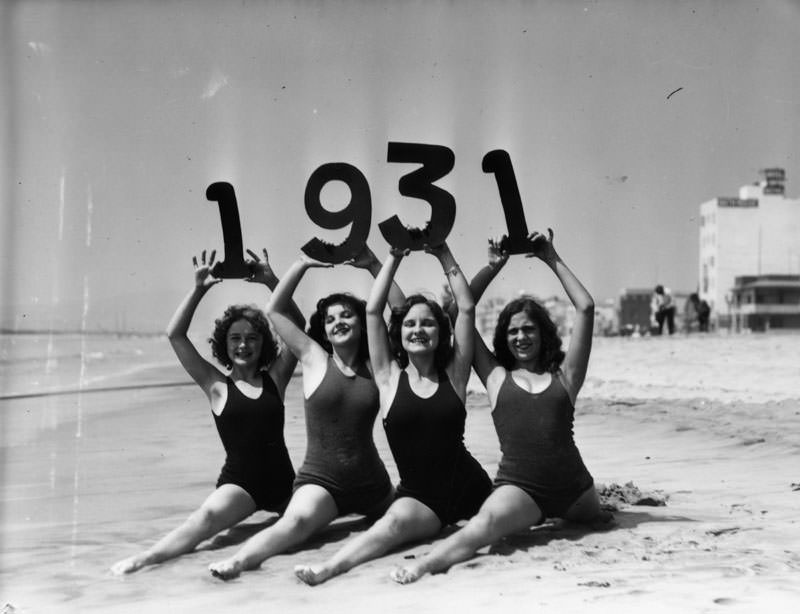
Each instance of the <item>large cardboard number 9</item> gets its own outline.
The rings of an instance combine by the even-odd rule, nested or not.
[[[359,169],[347,163],[327,163],[317,168],[312,174],[307,183],[304,198],[306,211],[310,219],[324,229],[341,229],[351,224],[350,233],[344,241],[337,245],[323,241],[315,237],[302,246],[302,251],[311,258],[326,263],[338,264],[355,257],[362,250],[368,236],[371,222],[371,197],[368,182]],[[324,208],[320,201],[321,191],[325,184],[335,179],[344,182],[350,190],[351,198],[347,206],[338,211],[330,211]]]

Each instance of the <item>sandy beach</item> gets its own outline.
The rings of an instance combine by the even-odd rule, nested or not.
[[[273,518],[263,512],[192,554],[120,579],[109,574],[109,565],[149,544],[177,525],[212,489],[224,454],[200,390],[187,384],[164,339],[125,340],[118,355],[98,350],[91,365],[78,344],[47,370],[37,369],[44,345],[21,358],[24,345],[4,350],[4,398],[1,402],[3,476],[0,499],[0,611],[5,613],[72,612],[462,612],[719,612],[795,612],[800,600],[800,334],[724,335],[596,339],[587,380],[577,405],[574,436],[597,485],[632,484],[666,505],[618,504],[612,528],[597,532],[553,520],[482,551],[478,558],[409,586],[395,585],[387,575],[394,565],[428,551],[430,543],[417,544],[364,565],[317,588],[304,585],[291,573],[295,564],[315,561],[334,552],[342,539],[366,528],[360,517],[345,517],[299,550],[267,560],[261,568],[226,584],[211,577],[205,568]],[[466,445],[493,475],[500,452],[485,396],[475,390],[468,403]],[[286,440],[296,466],[301,462],[305,446],[299,380],[295,378],[287,394]],[[375,440],[393,478],[398,477],[379,424]]]

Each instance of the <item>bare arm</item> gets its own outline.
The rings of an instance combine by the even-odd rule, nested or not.
[[[188,330],[197,307],[208,290],[222,280],[213,277],[210,272],[211,268],[214,263],[215,252],[212,252],[207,263],[205,249],[201,256],[201,263],[197,263],[197,257],[193,258],[195,269],[195,284],[193,288],[184,298],[179,305],[167,326],[166,332],[171,345],[183,367],[192,378],[203,390],[210,399],[211,384],[224,379],[220,371],[204,358],[200,354],[188,338]]]
[[[488,250],[488,263],[477,272],[470,283],[470,289],[477,305],[489,284],[500,272],[508,260],[509,254],[500,248],[501,240],[490,240]],[[475,329],[474,334],[475,338],[474,347],[473,366],[483,384],[487,386],[490,374],[499,366],[496,359],[485,343],[479,331]]]
[[[246,250],[251,259],[249,262],[252,272],[251,276],[246,281],[252,283],[259,283],[265,285],[273,292],[280,282],[270,265],[267,250],[263,248],[263,262],[254,252]],[[292,351],[288,350],[288,345],[286,350],[280,352],[269,368],[269,373],[282,395],[294,371],[297,362],[297,358]],[[305,324],[305,319],[294,301],[290,299],[287,306],[286,317],[297,327],[302,330]]]
[[[368,342],[371,362],[376,381],[379,386],[386,386],[390,378],[393,361],[391,351],[387,328],[383,316],[390,288],[397,270],[405,253],[392,247],[388,256],[375,279],[367,302],[366,309]]]
[[[303,331],[300,323],[292,317],[294,303],[292,297],[300,281],[308,269],[314,267],[331,267],[332,265],[313,261],[304,256],[292,264],[282,279],[275,287],[268,303],[266,312],[276,331],[295,357],[300,360],[305,368],[316,362],[323,360],[327,361],[327,353]]]
[[[438,258],[444,271],[458,310],[454,325],[454,358],[448,369],[457,391],[464,394],[472,363],[474,346],[475,308],[475,303],[466,278],[458,265],[447,244],[443,244],[429,250]]]
[[[576,310],[576,316],[571,337],[562,369],[567,390],[573,403],[585,379],[591,350],[595,307],[593,298],[574,274],[558,255],[553,245],[553,232],[548,228],[548,237],[536,232],[532,233],[531,239],[539,244],[537,249],[527,257],[539,257],[555,273]]]
[[[365,244],[362,250],[357,257],[345,263],[368,271],[376,279],[382,267],[381,263],[369,247]],[[388,305],[393,308],[402,306],[405,302],[406,298],[396,281],[393,278],[388,293]]]

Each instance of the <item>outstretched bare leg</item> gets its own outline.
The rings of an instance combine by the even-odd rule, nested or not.
[[[246,518],[256,511],[256,506],[252,498],[241,487],[231,484],[224,484],[214,491],[197,510],[192,513],[182,525],[170,532],[149,549],[115,563],[111,568],[112,574],[121,575],[134,572],[145,566],[159,563],[192,551],[198,544],[225,529],[233,526]]]
[[[303,542],[338,516],[337,506],[327,490],[317,485],[307,484],[300,487],[293,495],[283,516],[274,524],[251,537],[232,557],[209,565],[209,571],[216,577],[227,580],[237,577],[241,572],[255,568],[268,558]]]
[[[394,581],[403,584],[414,582],[427,573],[435,573],[449,569],[452,565],[469,559],[482,547],[493,543],[505,536],[517,532],[534,524],[542,518],[542,512],[529,496],[516,486],[500,486],[486,500],[477,514],[461,529],[436,545],[429,553],[412,563],[397,568],[389,574]]]
[[[395,501],[381,518],[366,531],[348,542],[335,554],[325,562],[315,565],[297,565],[294,570],[297,577],[305,583],[313,586],[319,584],[364,562],[378,557],[402,544],[431,537],[437,534],[441,529],[441,522],[432,510],[415,499],[408,497],[404,497]]]

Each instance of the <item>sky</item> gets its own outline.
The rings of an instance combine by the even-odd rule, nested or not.
[[[267,248],[279,277],[300,254],[300,246],[315,237],[339,244],[349,229],[325,230],[310,220],[304,208],[305,185],[315,169],[328,162],[346,162],[360,169],[370,186],[372,219],[368,243],[381,259],[389,249],[376,225],[395,214],[411,226],[422,226],[431,214],[427,203],[400,195],[398,181],[417,166],[386,161],[390,141],[444,145],[455,153],[454,169],[436,183],[456,198],[456,220],[447,242],[469,278],[485,263],[487,239],[507,232],[495,178],[481,170],[483,155],[495,149],[507,150],[513,165],[529,230],[553,228],[558,251],[599,302],[617,297],[623,288],[650,288],[659,282],[677,291],[694,291],[698,282],[698,205],[717,196],[735,196],[767,166],[787,169],[787,197],[800,195],[800,76],[794,63],[800,55],[800,1],[605,1],[267,1],[18,1],[0,3],[0,201],[0,327],[17,329],[161,331],[193,282],[192,256],[204,249],[223,251],[218,205],[205,199],[206,186],[221,180],[234,185],[246,248]],[[515,256],[486,293],[495,296],[564,294],[542,262]],[[366,271],[341,266],[309,271],[295,295],[306,313],[321,295],[345,289],[366,298],[372,280]],[[402,263],[397,279],[405,291],[439,291],[445,278],[433,257],[416,251]],[[207,294],[196,317],[211,321],[229,302],[266,302],[268,291],[239,281],[226,281]],[[331,211],[346,206],[350,194],[343,184],[333,181],[322,190],[321,201]]]

